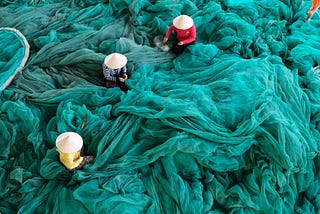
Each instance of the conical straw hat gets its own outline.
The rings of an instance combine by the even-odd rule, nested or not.
[[[126,56],[123,55],[118,53],[112,53],[105,57],[104,63],[108,68],[115,69],[121,68],[125,66],[127,62],[127,60]]]
[[[73,153],[78,151],[82,148],[83,144],[83,140],[81,136],[78,134],[74,132],[66,132],[59,135],[56,140],[56,146],[61,152],[66,153]]]
[[[188,29],[192,27],[194,23],[192,18],[186,15],[181,15],[177,17],[173,20],[173,24],[176,28],[181,29],[183,30]]]

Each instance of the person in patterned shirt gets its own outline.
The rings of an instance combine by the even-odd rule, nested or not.
[[[103,65],[103,74],[105,81],[105,83],[106,87],[110,88],[115,87],[120,87],[121,89],[126,91],[127,89],[125,82],[128,78],[126,65],[127,61],[127,57],[123,55],[118,53],[113,53],[106,56]]]
[[[174,30],[176,32],[176,36],[177,42],[173,45],[172,49],[173,53],[177,54],[181,54],[188,45],[193,44],[196,42],[196,29],[193,20],[190,16],[184,15],[180,15],[173,20],[173,25],[170,26],[163,40],[163,43],[166,43],[168,40],[172,31]]]

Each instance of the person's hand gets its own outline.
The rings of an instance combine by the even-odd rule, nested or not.
[[[166,43],[168,40],[168,38],[164,37],[163,39],[163,43]]]
[[[128,78],[127,74],[123,74],[123,77],[119,77],[119,81],[122,82],[123,82]]]
[[[308,22],[311,18],[311,14],[309,13],[308,12],[306,19],[305,17],[304,22]]]
[[[183,45],[183,42],[181,41],[177,44],[179,45]]]

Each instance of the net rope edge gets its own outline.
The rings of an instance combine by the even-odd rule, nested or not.
[[[30,47],[28,42],[26,38],[20,31],[15,28],[7,27],[0,27],[0,31],[3,30],[13,31],[15,33],[21,38],[22,38],[24,47],[25,47],[25,51],[24,56],[20,64],[10,77],[6,80],[2,86],[0,86],[0,90],[2,90],[9,86],[16,74],[23,68],[27,61],[29,56]]]

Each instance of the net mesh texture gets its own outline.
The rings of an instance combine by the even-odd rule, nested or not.
[[[7,88],[0,93],[0,212],[4,214],[23,213],[117,213],[320,213],[320,103],[320,79],[318,69],[312,69],[320,64],[320,16],[316,12],[308,23],[303,21],[311,5],[311,0],[142,0],[8,0],[0,1],[0,27],[9,27],[17,29],[25,36],[30,46],[29,59]],[[183,14],[191,16],[197,29],[197,43],[190,46],[180,55],[162,51],[154,45],[154,38],[164,36],[174,17]],[[94,161],[79,170],[69,171],[60,162],[55,146],[57,135],[69,131],[77,132],[83,137],[85,154],[95,156]],[[105,56],[114,52],[123,53],[128,59],[127,67],[130,77],[125,83],[129,88],[127,94],[118,88],[105,88],[102,76],[102,64]],[[16,38],[0,35],[1,49],[1,73],[17,66],[19,55]],[[168,43],[173,41],[173,34]]]

